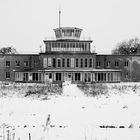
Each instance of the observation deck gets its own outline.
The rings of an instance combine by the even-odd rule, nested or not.
[[[81,36],[82,29],[75,27],[62,27],[54,29],[55,34],[56,38],[56,40],[80,40],[80,36]]]

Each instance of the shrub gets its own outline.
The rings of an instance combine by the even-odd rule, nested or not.
[[[80,90],[83,90],[86,95],[89,96],[94,96],[106,94],[108,93],[108,89],[107,85],[99,83],[86,84],[84,83],[80,86],[78,86],[82,89]]]
[[[58,85],[54,84],[56,85],[50,83],[49,85],[49,83],[47,84],[42,85],[28,86],[25,96],[26,97],[32,94],[47,95],[57,94],[61,94],[62,92],[62,88]]]

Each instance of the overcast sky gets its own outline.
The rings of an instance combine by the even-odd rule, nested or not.
[[[96,52],[105,54],[110,53],[112,49],[116,46],[117,43],[122,41],[128,39],[136,37],[140,38],[140,0],[0,0],[0,47],[12,46],[16,48],[18,52],[30,52],[34,53],[39,51],[39,47],[41,44],[44,48],[43,39],[46,37],[53,37],[54,35],[53,29],[58,27],[58,10],[60,6],[62,12],[61,16],[61,26],[71,26],[78,27],[83,29],[82,36],[88,37],[90,36],[93,41],[92,46],[96,46]]]

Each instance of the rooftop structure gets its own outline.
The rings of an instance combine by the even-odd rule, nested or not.
[[[62,27],[54,29],[55,34],[56,38],[56,40],[79,40],[81,35],[82,29],[74,27]]]

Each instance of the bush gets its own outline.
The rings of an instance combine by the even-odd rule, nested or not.
[[[32,86],[28,86],[25,96],[26,97],[32,94],[46,95],[61,94],[62,92],[62,87],[59,87],[61,86],[54,84],[56,85],[50,84],[46,84],[42,85],[38,85]]]
[[[80,87],[82,91],[83,90],[86,95],[88,96],[92,96],[103,95],[108,93],[108,89],[107,85],[99,83],[97,83],[89,84],[89,85],[84,83],[84,85],[83,83]]]

